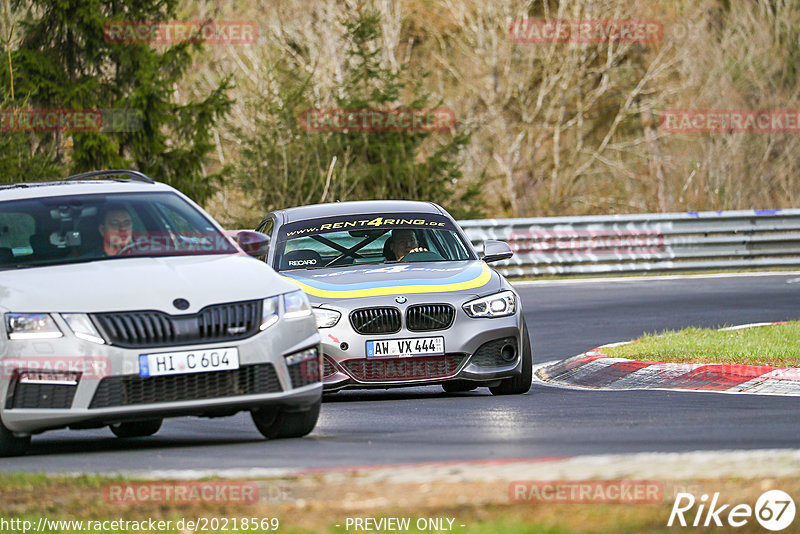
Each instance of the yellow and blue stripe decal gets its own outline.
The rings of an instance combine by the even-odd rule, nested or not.
[[[294,282],[309,295],[325,298],[353,298],[402,294],[447,292],[472,289],[484,286],[491,280],[491,270],[484,262],[478,262],[458,272],[454,276],[443,278],[417,278],[386,280],[383,275],[380,280],[350,284],[326,282],[315,278],[294,276],[290,274],[282,274],[287,278]],[[358,273],[358,278],[363,279],[363,276],[369,276],[370,270],[365,270]],[[376,269],[372,272],[379,272],[386,273],[386,269]],[[416,269],[412,268],[404,272],[412,272]],[[357,273],[347,273],[353,275]]]

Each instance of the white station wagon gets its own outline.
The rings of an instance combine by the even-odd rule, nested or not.
[[[0,186],[0,391],[0,456],[23,454],[33,434],[56,428],[84,429],[108,426],[117,437],[147,436],[158,431],[164,417],[191,415],[207,417],[227,416],[248,409],[258,430],[268,438],[299,437],[309,433],[316,424],[322,395],[320,339],[306,294],[255,257],[265,252],[269,237],[245,230],[230,238],[207,213],[181,193],[136,171],[110,170],[75,175],[63,181]]]

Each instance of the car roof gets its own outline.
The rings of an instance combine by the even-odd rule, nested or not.
[[[94,194],[129,193],[175,191],[172,187],[158,182],[150,183],[128,180],[100,179],[89,180],[34,182],[0,185],[0,201],[9,200],[18,200],[34,198]]]
[[[369,213],[405,213],[409,212],[447,215],[445,211],[437,205],[431,202],[396,200],[371,200],[369,201],[354,201],[327,203],[289,208],[275,211],[284,217],[283,223],[289,223],[303,220],[342,215],[355,215]]]

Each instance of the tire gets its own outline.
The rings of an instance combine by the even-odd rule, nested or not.
[[[10,457],[23,455],[27,449],[31,440],[31,436],[29,435],[22,437],[14,436],[12,432],[8,429],[0,422],[0,457]]]
[[[522,370],[521,374],[515,376],[504,380],[497,386],[489,388],[492,394],[497,395],[511,395],[524,394],[530,389],[532,382],[532,350],[527,326],[523,318],[522,331]]]
[[[309,434],[313,429],[317,422],[321,404],[321,398],[312,405],[300,408],[294,407],[290,408],[286,406],[262,408],[251,410],[251,416],[256,427],[263,436],[269,439],[299,438]]]
[[[109,425],[109,427],[114,435],[120,438],[126,438],[145,437],[155,434],[161,427],[163,419],[156,419],[152,420],[129,422],[125,422]]]
[[[458,393],[471,391],[478,388],[478,384],[474,382],[465,380],[450,380],[452,381],[445,382],[441,384],[442,388],[447,393]]]

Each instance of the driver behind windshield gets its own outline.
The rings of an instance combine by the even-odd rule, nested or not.
[[[125,208],[120,205],[113,205],[105,208],[101,214],[98,230],[103,239],[103,249],[106,255],[111,256],[117,255],[132,243],[132,219],[130,214]]]
[[[427,252],[427,249],[419,246],[415,232],[409,229],[396,229],[391,231],[391,249],[397,261],[401,261],[408,254],[416,252]]]

